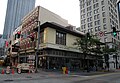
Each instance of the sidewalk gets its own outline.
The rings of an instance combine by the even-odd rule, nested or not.
[[[71,72],[67,75],[75,75],[86,76],[90,76],[104,74],[111,73],[120,72],[120,69],[116,69],[115,71],[92,71],[88,72],[78,71],[69,71]],[[58,70],[39,70],[39,73],[46,74],[51,74],[58,75],[62,75],[64,73],[62,71]]]

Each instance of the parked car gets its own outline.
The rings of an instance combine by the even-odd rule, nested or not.
[[[20,68],[22,73],[24,71],[29,71],[30,66],[29,63],[21,63],[17,65],[17,73]]]

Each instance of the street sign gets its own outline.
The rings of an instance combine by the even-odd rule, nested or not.
[[[104,36],[104,32],[101,31],[97,34],[101,37]]]

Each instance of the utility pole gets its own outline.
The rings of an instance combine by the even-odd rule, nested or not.
[[[35,54],[36,54],[35,58],[36,56],[36,66],[35,64],[36,70],[36,74],[38,71],[38,56],[39,50],[40,38],[40,21],[36,21],[38,24],[38,43],[37,41],[38,45],[37,43],[37,49]]]

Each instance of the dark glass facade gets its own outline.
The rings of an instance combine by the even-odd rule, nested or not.
[[[21,19],[35,7],[35,0],[8,0],[7,7],[6,16],[5,21],[3,34],[3,38],[6,39],[10,37],[10,36],[13,32],[21,23]]]

